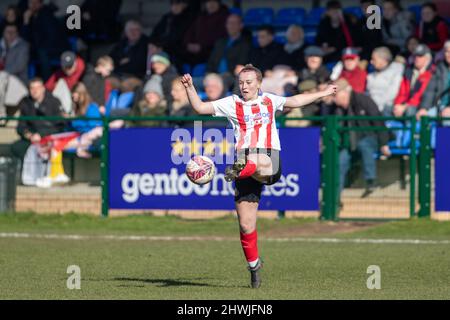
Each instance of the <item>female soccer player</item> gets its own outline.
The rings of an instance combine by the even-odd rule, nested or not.
[[[233,126],[236,142],[236,160],[234,164],[226,169],[225,177],[227,181],[235,181],[235,202],[240,228],[240,235],[241,243],[251,274],[251,288],[258,288],[261,284],[260,270],[262,265],[258,252],[256,223],[258,206],[263,186],[276,183],[281,175],[280,159],[279,154],[281,149],[275,119],[275,114],[278,110],[282,111],[284,106],[292,108],[305,106],[319,99],[336,93],[336,86],[328,85],[325,90],[315,93],[297,95],[290,97],[283,97],[261,92],[262,72],[250,64],[244,67],[238,74],[240,95],[234,95],[218,100],[210,102],[202,102],[195,89],[192,78],[188,73],[181,77],[181,81],[185,88],[192,106],[200,114],[227,117]]]

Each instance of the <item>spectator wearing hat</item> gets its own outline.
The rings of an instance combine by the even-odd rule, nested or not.
[[[288,112],[286,115],[287,118],[300,117],[305,117],[318,115],[319,111],[320,111],[320,107],[317,101],[312,103],[301,108],[286,108],[286,112]],[[313,80],[305,80],[300,82],[298,86],[298,92],[303,94],[304,93],[313,93],[318,91],[318,83]],[[304,127],[311,126],[312,122],[309,120],[289,120],[285,122],[287,127]]]
[[[29,44],[19,36],[19,31],[17,25],[12,24],[10,25],[6,25],[3,32],[3,37],[0,41],[0,71],[3,70],[11,74],[16,76],[25,84],[28,79],[29,46]]]
[[[154,28],[150,36],[150,43],[162,47],[163,51],[167,52],[172,58],[178,70],[181,71],[183,62],[182,49],[181,44],[187,31],[192,24],[195,17],[193,11],[189,6],[189,0],[170,0],[170,11],[162,16]]]
[[[344,137],[341,150],[339,154],[340,176],[340,193],[346,184],[346,177],[350,167],[352,155],[356,152],[360,154],[362,158],[363,168],[363,175],[366,182],[366,189],[362,196],[367,196],[376,189],[377,170],[376,161],[374,155],[380,148],[383,155],[390,156],[390,151],[387,145],[389,139],[389,135],[387,131],[350,131],[348,136]],[[368,116],[382,116],[375,102],[368,96],[362,93],[355,92],[346,79],[338,79],[335,84],[338,88],[334,100],[335,103],[338,107],[336,114],[343,116],[359,116],[363,115]],[[348,127],[372,127],[370,126],[384,127],[385,125],[383,121],[362,119],[343,122],[343,126]]]
[[[167,102],[165,99],[162,86],[162,76],[154,74],[151,78],[145,85],[143,92],[144,92],[144,98],[134,105],[130,115],[138,117],[151,116],[162,116],[166,115],[167,109]],[[127,123],[127,126],[141,126],[152,127],[161,126],[163,122],[157,121],[134,121]]]
[[[61,56],[60,63],[61,69],[57,71],[49,78],[45,84],[46,89],[52,92],[55,88],[59,80],[63,79],[70,91],[78,83],[85,70],[85,63],[83,59],[72,52],[66,50]]]
[[[155,76],[160,76],[162,80],[161,84],[162,84],[163,95],[166,100],[170,101],[172,84],[173,80],[178,77],[177,70],[172,66],[168,55],[164,52],[156,54],[151,57],[151,66],[153,74],[149,81]]]
[[[323,64],[323,60],[324,54],[323,50],[319,47],[315,46],[310,46],[305,49],[304,53],[306,65],[298,74],[299,82],[306,80],[313,80],[320,84],[325,82],[329,80],[330,74],[328,70]]]
[[[421,13],[421,20],[416,30],[416,35],[422,43],[426,44],[432,51],[436,52],[442,49],[443,46],[449,35],[448,27],[445,21],[438,15],[436,3],[428,2],[422,6]]]
[[[257,37],[258,47],[252,48],[249,59],[250,63],[256,66],[261,70],[263,74],[267,71],[269,71],[279,64],[287,64],[287,56],[284,50],[282,45],[274,41],[275,37],[275,32],[272,26],[264,25],[259,28],[257,32]]]
[[[148,40],[147,36],[143,34],[141,23],[135,20],[129,20],[126,24],[124,30],[125,37],[118,43],[114,46],[109,55],[113,59],[115,67],[115,73],[120,77],[129,77],[144,78],[146,72],[147,60]]]
[[[229,13],[228,8],[222,4],[220,0],[204,0],[204,11],[195,20],[187,32],[184,38],[184,45],[185,53],[184,60],[189,64],[194,65],[207,62],[216,41],[227,36],[227,32],[225,27],[227,18]]]
[[[339,61],[341,56],[341,51],[346,47],[356,47],[360,44],[361,30],[359,23],[356,17],[343,13],[341,3],[335,0],[331,0],[327,2],[325,15],[321,20],[318,29],[318,33],[316,39],[316,44],[322,47],[325,54],[324,56],[325,62],[332,62]]]
[[[417,46],[414,52],[414,66],[409,67],[405,70],[399,91],[394,101],[393,114],[394,116],[398,117],[415,115],[420,105],[424,93],[432,77],[435,68],[432,62],[432,55],[430,49],[424,43]]]
[[[404,64],[394,61],[390,51],[386,46],[373,49],[371,63],[375,70],[367,76],[367,92],[377,105],[380,111],[385,114],[386,110],[392,110],[392,106],[399,90],[402,79],[402,75],[404,71]]]
[[[352,87],[355,92],[361,93],[365,92],[367,76],[366,70],[361,69],[360,64],[360,57],[358,51],[354,48],[349,48],[344,49],[342,53],[343,69],[340,75],[340,78],[346,79]]]
[[[444,117],[450,117],[450,40],[447,40],[444,46],[444,60],[437,65],[436,70],[431,79],[424,93],[419,106],[420,110],[418,112],[418,116],[424,115],[427,113],[432,116],[440,115]]]

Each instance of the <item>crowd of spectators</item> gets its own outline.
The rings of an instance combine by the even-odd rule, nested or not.
[[[100,1],[86,0],[82,3],[82,30],[69,33],[55,14],[57,8],[40,0],[28,0],[9,6],[0,22],[0,70],[18,78],[29,90],[29,97],[24,97],[18,108],[22,115],[100,116],[105,115],[131,115],[135,116],[158,115],[190,116],[193,112],[178,76],[190,71],[203,100],[214,100],[238,92],[235,76],[245,64],[250,63],[261,69],[264,75],[263,90],[287,96],[303,92],[314,92],[331,81],[338,81],[341,94],[315,103],[303,109],[284,110],[288,118],[307,115],[356,114],[391,115],[398,117],[406,115],[450,114],[450,56],[449,27],[433,2],[427,2],[422,5],[419,20],[411,12],[403,8],[399,0],[360,0],[362,16],[346,13],[338,0],[329,0],[318,24],[314,41],[307,41],[303,27],[295,24],[286,27],[284,40],[276,37],[279,31],[274,25],[262,25],[257,28],[247,27],[239,10],[230,9],[219,0],[188,1],[184,0],[170,0],[170,11],[161,17],[150,34],[146,35],[141,21],[130,19],[124,23],[122,37],[116,40],[119,23],[117,19],[121,4],[120,0],[108,1],[107,11]],[[23,157],[24,147],[48,132],[58,131],[60,124],[23,122],[19,126],[21,141],[13,148],[19,157]],[[75,147],[79,156],[89,157],[89,146],[102,134],[98,123],[90,123],[86,128],[68,119],[65,130],[78,130],[83,136]],[[99,41],[109,39],[114,42],[111,50],[92,62],[71,46],[70,37],[75,37],[89,47]],[[382,6],[381,29],[368,28],[366,8],[374,3]],[[371,137],[359,137],[352,148],[359,148],[363,155],[375,150],[380,141]],[[187,126],[187,122],[117,121],[116,126],[160,125]],[[287,126],[308,126],[313,121],[287,121]],[[366,180],[373,181],[373,169],[367,169]],[[29,80],[30,66],[35,66],[33,78]],[[59,101],[60,109],[54,106]]]

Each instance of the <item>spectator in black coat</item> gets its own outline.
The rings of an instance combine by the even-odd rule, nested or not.
[[[160,47],[171,56],[173,62],[179,71],[181,71],[183,62],[182,55],[182,48],[180,45],[183,41],[185,34],[193,22],[194,17],[193,10],[190,9],[188,0],[171,0],[171,8],[169,13],[165,14],[153,29],[149,42]]]
[[[362,49],[360,55],[362,60],[370,61],[372,51],[376,48],[381,46],[383,41],[383,35],[381,29],[374,28],[370,30],[367,26],[367,21],[369,17],[373,15],[373,13],[367,13],[367,9],[369,6],[376,5],[376,0],[360,0],[361,4],[361,8],[364,14],[361,18],[359,24],[361,28],[361,45]]]
[[[212,53],[208,61],[207,68],[207,72],[216,73],[220,73],[225,80],[227,89],[231,86],[234,80],[234,75],[236,67],[240,65],[245,65],[248,61],[251,48],[251,43],[248,38],[242,34],[243,26],[242,18],[238,15],[232,13],[227,19],[226,26],[228,37],[218,40],[215,45]]]
[[[139,78],[143,78],[146,72],[148,41],[148,37],[143,34],[142,25],[137,20],[130,20],[126,23],[124,32],[125,34],[125,38],[115,45],[110,54],[114,61],[115,69],[116,74],[121,77],[128,77],[130,76]]]
[[[251,50],[250,57],[250,63],[257,67],[264,73],[270,70],[275,66],[279,64],[286,64],[287,59],[282,45],[274,41],[274,35],[275,33],[273,27],[268,25],[266,25],[259,28],[257,33],[258,47]]]
[[[286,36],[287,42],[284,46],[284,51],[286,52],[288,64],[293,70],[301,70],[305,66],[305,62],[304,51],[307,46],[304,42],[304,31],[302,27],[297,25],[290,25],[286,32]]]
[[[332,0],[327,3],[325,16],[321,20],[318,29],[316,44],[322,47],[325,54],[324,58],[325,62],[336,62],[340,60],[342,50],[347,47],[358,47],[360,43],[360,27],[357,18],[351,15],[345,14],[342,12],[342,8],[340,2],[335,0]]]
[[[108,0],[106,6],[104,0],[85,0],[81,6],[82,18],[82,28],[81,30],[85,39],[90,41],[89,36],[96,36],[95,41],[98,41],[98,39],[107,36],[103,40],[112,39],[117,40],[120,33],[120,25],[117,19],[122,3],[122,0]]]
[[[22,100],[19,105],[20,115],[23,116],[62,116],[61,102],[45,89],[43,80],[39,78],[34,79],[30,80],[29,87],[30,95]],[[12,154],[18,158],[23,159],[27,150],[31,143],[35,143],[40,141],[45,136],[64,131],[65,122],[41,120],[39,121],[19,121],[17,131],[21,139],[12,144],[11,148]]]
[[[54,9],[51,7],[43,4],[43,0],[30,0],[29,3],[28,10],[24,14],[23,22],[24,22],[23,30],[24,38],[30,43],[32,51],[32,55],[38,62],[40,69],[40,73],[45,81],[49,78],[52,72],[51,63],[51,59],[59,59],[59,58],[63,51],[69,49],[66,32],[65,33],[66,27],[61,24],[54,15]]]
[[[311,46],[306,48],[304,52],[306,65],[298,74],[299,82],[307,80],[314,80],[316,83],[320,84],[324,83],[328,81],[330,76],[330,72],[328,70],[323,64],[323,59],[324,53],[322,49],[316,46]]]

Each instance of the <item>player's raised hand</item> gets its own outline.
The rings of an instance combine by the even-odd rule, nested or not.
[[[327,96],[331,95],[335,95],[337,91],[337,86],[333,84],[328,84],[324,90],[323,91]]]
[[[181,77],[181,81],[184,86],[186,89],[193,86],[193,82],[192,78],[190,74],[185,74]]]

